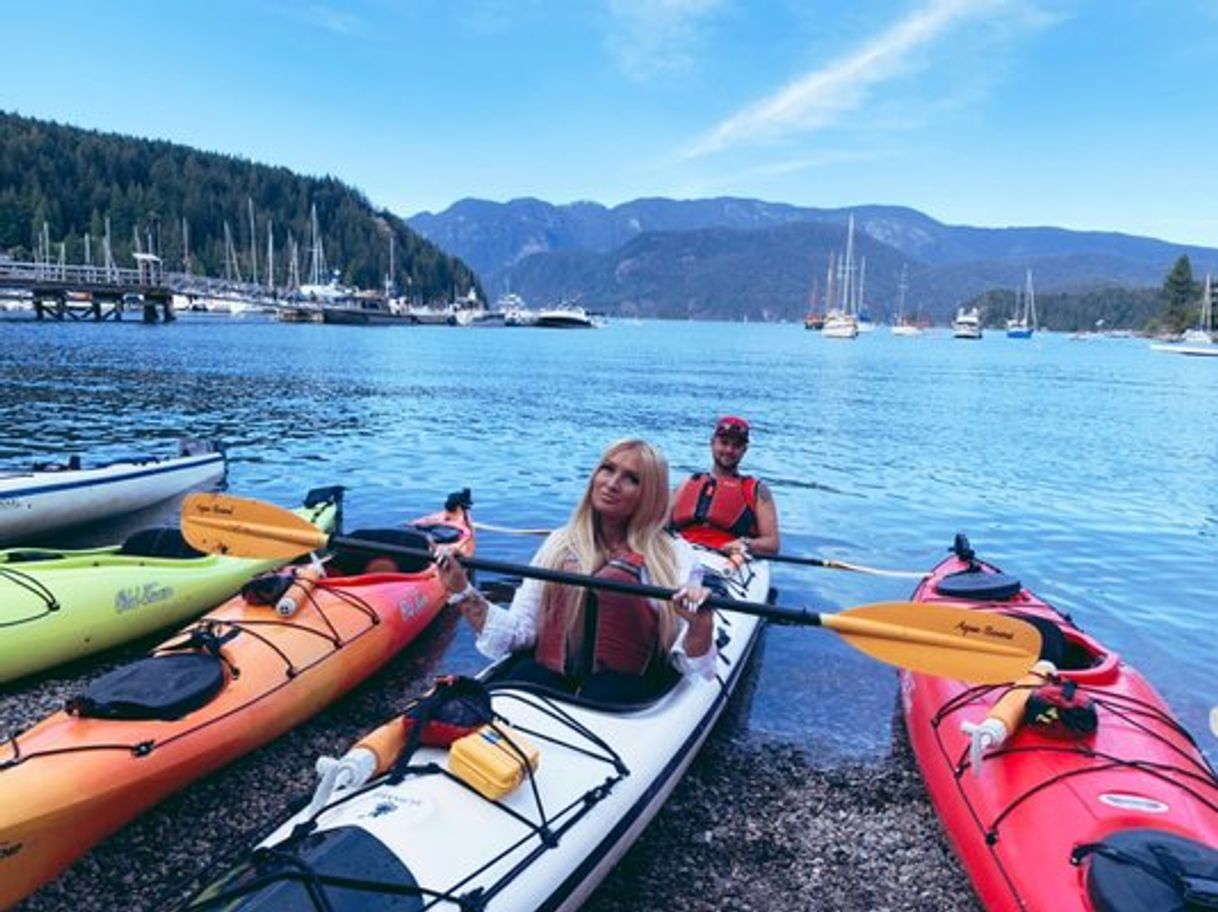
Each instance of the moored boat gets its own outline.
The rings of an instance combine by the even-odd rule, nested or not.
[[[500,731],[511,731],[539,749],[539,761],[521,784],[495,800],[487,799],[446,769],[452,761],[441,747],[421,746],[404,766],[355,788],[319,789],[312,806],[280,826],[253,855],[188,901],[187,909],[265,910],[337,908],[343,902],[353,908],[468,909],[475,905],[486,912],[577,909],[649,822],[688,767],[742,675],[761,626],[756,616],[727,611],[718,613],[719,673],[715,681],[668,677],[664,687],[646,704],[610,706],[501,678],[505,663],[497,663],[481,675]],[[733,598],[763,599],[768,591],[768,565],[756,561],[738,567],[708,551],[702,559]],[[300,870],[309,870],[314,886],[301,884]],[[477,736],[496,744],[493,733]]]
[[[77,456],[64,463],[37,463],[27,470],[0,470],[0,544],[28,541],[51,532],[139,510],[196,487],[219,482],[226,474],[226,458],[224,452],[212,443],[194,440],[182,440],[176,457],[139,456],[115,460],[98,466],[85,467]]]
[[[1115,652],[1074,625],[1073,621],[992,565],[978,560],[961,535],[949,556],[915,590],[915,601],[973,607],[980,623],[993,612],[1020,616],[1035,623],[1043,637],[1042,657],[1054,663],[1018,683],[979,686],[908,672],[901,673],[901,703],[913,750],[935,809],[984,906],[991,912],[1126,912],[1194,908],[1182,898],[1185,887],[1212,891],[1218,864],[1218,778],[1199,748],[1152,686]]]
[[[954,338],[972,340],[979,340],[984,335],[979,311],[977,307],[967,308],[960,306],[952,325]]]
[[[1207,274],[1203,288],[1198,326],[1186,331],[1178,342],[1160,343],[1152,343],[1151,350],[1197,357],[1218,357],[1218,344],[1214,339],[1213,316],[1212,283],[1211,276]]]
[[[860,331],[858,321],[852,314],[832,310],[826,317],[822,324],[821,333],[825,338],[844,339],[852,339],[857,337]]]
[[[162,527],[138,531],[118,545],[86,550],[15,548],[0,552],[0,683],[77,659],[180,623],[198,615],[234,594],[253,576],[284,564],[285,560],[252,559],[206,554],[191,549],[176,528]],[[311,490],[297,513],[325,531],[336,526],[341,507],[341,487]]]
[[[1038,328],[1037,317],[1031,271],[1029,268],[1026,275],[1025,289],[1022,298],[1016,292],[1016,313],[1007,323],[1006,334],[1008,338],[1017,339],[1030,339]]]
[[[566,329],[595,328],[597,324],[584,308],[572,305],[561,305],[561,306],[540,310],[536,314],[531,325],[541,328],[562,328]]]
[[[269,741],[313,715],[384,665],[437,617],[447,595],[432,565],[362,551],[335,555],[320,578],[287,574],[265,577],[162,645],[149,657],[103,676],[70,701],[69,707],[0,744],[0,876],[0,907],[5,908],[52,878],[96,842],[179,788]],[[354,532],[354,536],[426,549],[433,539],[473,552],[473,536],[463,508],[458,505],[401,529]]]

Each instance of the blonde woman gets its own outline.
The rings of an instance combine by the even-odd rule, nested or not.
[[[655,673],[667,663],[681,673],[711,680],[716,672],[713,612],[698,610],[709,592],[701,586],[701,569],[692,547],[664,530],[668,509],[668,466],[660,451],[642,439],[624,439],[609,446],[602,456],[568,524],[551,533],[531,562],[536,566],[628,582],[638,582],[678,590],[668,602],[525,579],[507,610],[490,604],[469,582],[463,569],[446,548],[439,551],[439,571],[456,604],[478,634],[477,648],[493,660],[531,647],[532,656],[513,665],[510,678],[546,685],[598,701],[635,702],[655,691]]]

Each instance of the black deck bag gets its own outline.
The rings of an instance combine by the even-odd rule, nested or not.
[[[172,721],[208,704],[224,686],[225,678],[222,660],[208,652],[185,652],[176,654],[151,656],[114,670],[91,682],[84,692],[68,700],[66,710],[72,714],[89,718]]]

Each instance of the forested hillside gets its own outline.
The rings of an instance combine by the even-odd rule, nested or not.
[[[45,223],[52,260],[59,260],[59,243],[65,241],[67,262],[84,262],[84,235],[90,235],[92,259],[98,263],[108,217],[113,255],[118,266],[129,266],[135,245],[160,255],[168,269],[181,270],[188,249],[190,271],[216,276],[225,275],[225,226],[227,222],[243,279],[251,279],[256,260],[260,281],[266,283],[268,221],[274,233],[276,283],[286,284],[289,234],[298,244],[301,276],[308,279],[311,207],[316,206],[326,263],[346,282],[364,287],[381,287],[389,268],[390,236],[394,237],[395,284],[425,299],[444,298],[476,284],[476,278],[463,261],[448,255],[389,212],[377,209],[361,193],[333,177],[303,177],[288,170],[172,144],[80,129],[0,112],[0,251],[18,259],[33,259]],[[256,229],[251,240],[250,204]]]

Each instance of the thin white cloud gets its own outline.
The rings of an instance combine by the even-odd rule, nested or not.
[[[364,30],[364,23],[359,17],[355,16],[344,10],[320,4],[313,4],[299,9],[300,17],[307,23],[323,30],[344,36],[352,36],[362,34]]]
[[[927,47],[969,19],[997,26],[1002,12],[1008,9],[1026,24],[1042,24],[1045,20],[1026,5],[1021,6],[1011,0],[932,0],[866,42],[855,51],[797,79],[776,92],[731,116],[694,141],[684,152],[683,158],[701,157],[741,143],[815,131],[839,123],[845,115],[862,107],[878,87],[932,63],[924,58]],[[958,48],[948,48],[949,53],[958,54]]]
[[[632,78],[643,81],[659,75],[688,69],[694,62],[693,49],[699,38],[701,23],[723,4],[723,0],[608,0],[608,7],[614,21],[608,40],[608,46],[623,72]]]

